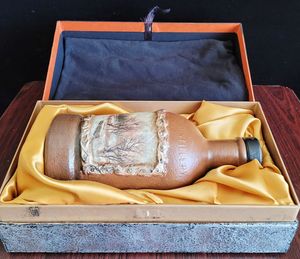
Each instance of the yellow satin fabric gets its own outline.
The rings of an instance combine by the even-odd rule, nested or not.
[[[207,139],[231,139],[237,137],[245,137],[254,136],[259,139],[263,152],[263,165],[255,160],[238,167],[226,165],[212,170],[193,184],[185,187],[169,190],[122,190],[100,183],[80,180],[64,181],[52,179],[44,175],[43,150],[44,140],[52,119],[59,113],[88,114],[104,114],[123,113],[128,112],[109,103],[96,106],[52,105],[45,106],[39,113],[21,150],[16,171],[4,189],[0,197],[1,205],[8,204],[145,204],[149,203],[168,204],[264,204],[287,205],[293,204],[289,191],[288,185],[285,181],[279,170],[273,163],[262,137],[260,121],[253,116],[250,110],[222,106],[207,102],[203,102],[200,108],[193,114],[185,116],[194,122]]]

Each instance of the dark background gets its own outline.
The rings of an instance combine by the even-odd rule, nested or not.
[[[109,21],[140,21],[153,6],[159,5],[163,8],[172,8],[171,13],[167,15],[159,15],[155,21],[170,22],[239,22],[243,24],[253,84],[278,84],[288,86],[294,90],[299,97],[300,93],[300,78],[299,74],[300,62],[300,0],[282,1],[272,0],[192,0],[149,1],[143,0],[112,0],[108,1],[92,0],[85,1],[81,0],[0,0],[0,115],[17,93],[24,83],[35,80],[45,80],[56,20],[86,20]]]

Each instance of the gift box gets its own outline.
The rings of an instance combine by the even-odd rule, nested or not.
[[[299,224],[296,219],[299,209],[299,202],[261,107],[254,99],[242,28],[240,24],[224,24],[154,23],[150,26],[141,22],[58,22],[55,34],[43,99],[37,102],[21,141],[8,171],[1,189],[2,194],[17,168],[21,150],[38,116],[43,108],[50,105],[69,105],[73,107],[109,103],[130,111],[152,111],[163,109],[176,113],[186,114],[195,112],[201,104],[201,99],[210,100],[214,104],[250,110],[261,122],[264,139],[275,164],[280,170],[288,186],[293,203],[288,205],[266,204],[118,204],[111,205],[83,204],[41,204],[33,202],[17,204],[1,203],[0,208],[1,221],[0,228],[1,239],[8,252],[201,252],[240,252],[259,253],[287,252]]]

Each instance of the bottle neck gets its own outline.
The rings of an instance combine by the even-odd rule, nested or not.
[[[247,162],[247,153],[246,149],[245,144],[242,138],[238,138],[234,140],[224,140],[208,141],[208,160],[209,168],[215,168],[222,165],[233,165],[238,166],[243,164]]]

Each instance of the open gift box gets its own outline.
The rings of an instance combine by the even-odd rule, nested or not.
[[[0,191],[2,192],[16,170],[20,152],[34,122],[43,107],[50,105],[93,105],[109,102],[131,111],[152,111],[163,109],[176,113],[194,113],[199,107],[202,99],[211,100],[217,104],[250,110],[261,121],[264,139],[275,164],[280,170],[288,185],[293,204],[284,205],[240,204],[231,205],[197,204],[133,204],[102,205],[72,204],[65,205],[29,203],[25,204],[0,203],[1,222],[0,227],[1,239],[8,252],[286,252],[298,226],[296,219],[299,209],[299,202],[260,105],[254,98],[241,24],[204,24],[152,23],[152,41],[144,43],[144,23],[76,22],[58,22],[55,35],[43,99],[37,103]],[[204,52],[200,58],[192,51],[200,45]],[[135,51],[145,59],[131,63]],[[189,73],[183,83],[177,83],[185,73]],[[134,50],[127,57],[123,47]],[[157,64],[158,60],[162,67],[156,68],[150,65]],[[175,66],[169,67],[170,55]],[[185,85],[185,81],[197,83]],[[205,74],[196,72],[200,68]],[[165,51],[152,52],[161,48]],[[147,76],[139,77],[144,72]]]

